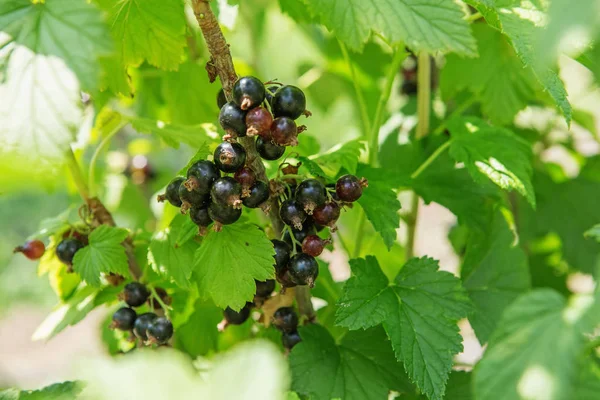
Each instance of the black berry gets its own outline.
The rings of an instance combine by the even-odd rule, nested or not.
[[[192,207],[190,211],[190,218],[197,226],[202,227],[206,227],[208,226],[213,222],[209,215],[208,207]]]
[[[237,209],[230,206],[225,206],[214,202],[210,204],[208,211],[210,218],[214,221],[218,222],[223,225],[233,224],[240,218],[242,211],[241,209]]]
[[[338,219],[340,215],[340,207],[334,202],[328,202],[314,209],[312,217],[315,223],[322,226],[328,226],[331,228],[335,227],[335,223]]]
[[[272,103],[272,108],[273,112],[276,117],[288,117],[294,119],[296,119],[305,112],[306,106],[306,99],[304,93],[298,87],[287,85],[278,89],[273,98]]]
[[[221,88],[218,93],[217,96],[217,104],[219,109],[221,109],[227,102],[227,100],[223,89]]]
[[[262,181],[257,181],[252,187],[250,191],[250,195],[242,200],[245,207],[252,208],[256,208],[260,206],[268,200],[270,195],[269,190],[269,185]]]
[[[324,205],[327,199],[327,194],[325,186],[319,181],[315,179],[307,179],[300,183],[296,189],[295,194],[296,200],[303,206],[305,211],[310,215],[312,215],[315,208]]]
[[[266,139],[270,139],[270,130],[273,122],[273,118],[271,114],[268,110],[263,107],[257,107],[247,112],[245,122],[248,136],[260,136]]]
[[[318,264],[314,257],[303,253],[299,253],[292,257],[289,263],[288,268],[291,280],[298,285],[306,285],[313,287],[319,272]]]
[[[233,173],[244,166],[246,159],[246,152],[242,145],[235,143],[223,142],[216,147],[214,154],[214,162],[220,170],[226,173]]]
[[[286,332],[282,333],[282,344],[284,348],[290,350],[297,344],[301,342],[301,338],[298,332],[296,331],[294,332],[288,333]]]
[[[162,203],[166,199],[169,203],[176,207],[180,207],[182,204],[182,200],[180,199],[179,192],[180,187],[184,182],[186,178],[180,177],[176,177],[168,184],[164,195],[159,195],[157,200]]]
[[[265,100],[265,88],[262,82],[257,77],[250,76],[239,78],[234,85],[232,93],[233,101],[243,110],[248,110],[260,105]]]
[[[267,102],[271,105],[272,105],[272,100],[274,95],[277,91],[279,87],[280,86],[270,86],[268,87],[267,88],[265,98]]]
[[[268,280],[264,281],[255,281],[256,285],[256,292],[255,296],[263,298],[267,298],[271,295],[275,288],[275,280]]]
[[[16,247],[13,251],[14,254],[19,252],[26,256],[29,260],[37,260],[42,257],[45,251],[45,246],[43,242],[39,240],[31,240],[27,241],[21,246]]]
[[[299,320],[297,315],[292,307],[281,307],[274,313],[273,318],[273,324],[275,327],[283,332],[295,332],[297,329]]]
[[[401,94],[408,95],[416,95],[418,89],[417,85],[417,81],[408,80],[404,80],[401,86]]]
[[[241,325],[249,318],[250,314],[251,303],[247,303],[238,313],[232,309],[228,307],[224,310],[224,317],[228,324],[237,325]]]
[[[241,202],[242,186],[234,178],[226,176],[216,180],[213,185],[211,191],[211,195],[212,201],[224,206],[230,206],[236,208],[241,208],[242,200]]]
[[[214,163],[207,160],[202,160],[194,163],[187,171],[187,177],[188,179],[184,184],[188,190],[195,190],[202,194],[208,194],[213,184],[221,175],[220,171]]]
[[[285,269],[289,261],[291,254],[291,248],[286,242],[276,239],[271,240],[274,246],[275,252],[274,258],[275,262],[274,266],[277,273]]]
[[[293,199],[288,199],[283,202],[280,207],[280,217],[285,224],[292,226],[299,230],[303,229],[302,228],[302,223],[307,219],[307,215],[300,203]]]
[[[327,244],[331,243],[331,240],[322,240],[319,236],[315,235],[307,235],[302,242],[302,252],[311,256],[316,257],[320,255],[324,249]]]
[[[222,107],[219,114],[219,122],[224,131],[231,137],[241,137],[246,136],[246,127],[245,120],[246,112],[240,109],[237,105],[232,102],[228,102]]]
[[[127,304],[132,307],[138,307],[145,303],[150,295],[150,293],[146,287],[146,286],[138,282],[131,282],[125,286],[123,294],[124,299]]]
[[[297,125],[293,119],[286,117],[279,117],[274,119],[271,128],[270,132],[273,143],[282,146],[298,146],[298,138],[297,140],[298,130]]]
[[[154,313],[150,312],[139,315],[135,321],[133,331],[136,336],[144,341],[148,340],[147,332],[154,320],[159,317]]]
[[[60,261],[62,261],[64,264],[71,265],[74,257],[77,251],[84,247],[83,243],[79,240],[74,238],[68,238],[63,240],[57,245],[56,250],[56,254]]]
[[[127,307],[123,307],[118,310],[113,314],[112,319],[111,328],[126,331],[132,330],[137,317],[137,313],[132,309]]]
[[[362,195],[363,187],[368,187],[368,182],[365,178],[360,179],[355,176],[351,175],[344,175],[337,180],[336,185],[336,191],[337,195],[341,201],[348,202],[353,202],[359,199]]]
[[[147,335],[149,339],[152,343],[163,344],[167,342],[171,338],[173,334],[173,326],[171,322],[167,318],[163,317],[158,317],[153,320],[147,329]]]
[[[285,147],[274,144],[269,140],[266,140],[259,136],[256,141],[256,147],[257,151],[261,157],[266,160],[271,160],[271,161],[279,159],[283,155],[285,151]]]
[[[210,199],[210,194],[204,194],[195,189],[191,191],[187,189],[185,185],[181,185],[179,189],[179,196],[182,202],[181,208],[181,212],[185,213],[192,207],[205,207],[209,205]]]

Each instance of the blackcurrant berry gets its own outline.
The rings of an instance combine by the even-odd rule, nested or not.
[[[301,253],[301,244],[308,235],[312,234],[316,234],[316,228],[313,221],[311,217],[307,217],[307,218],[302,225],[302,229],[299,230],[293,227],[291,230],[293,235],[296,242],[300,243],[300,245],[296,245],[296,251]],[[290,236],[289,232],[286,232],[283,238],[283,240],[291,246],[295,245],[294,244]]]
[[[263,83],[258,78],[250,76],[239,78],[234,85],[232,93],[233,101],[243,110],[248,110],[260,105],[265,100],[265,88]]]
[[[226,173],[233,173],[244,166],[246,159],[246,152],[243,146],[238,143],[223,142],[216,147],[214,154],[214,162],[220,170]]]
[[[273,324],[275,327],[283,332],[293,332],[297,330],[299,320],[297,315],[292,307],[281,307],[274,313],[273,318]]]
[[[62,261],[64,264],[71,265],[74,257],[77,251],[84,247],[83,243],[79,240],[74,238],[68,238],[63,240],[56,246],[56,254],[60,261]]]
[[[123,294],[124,299],[127,304],[132,307],[138,307],[144,304],[150,295],[150,293],[146,286],[141,283],[137,282],[131,282],[125,286]]]
[[[271,161],[279,159],[283,155],[285,151],[285,147],[274,144],[269,140],[265,140],[261,137],[258,137],[256,141],[256,147],[257,151],[261,157],[266,160],[271,160]]]
[[[209,215],[208,207],[192,207],[190,211],[190,217],[193,223],[200,227],[206,227],[208,226],[213,222]]]
[[[151,322],[147,329],[147,335],[150,342],[158,344],[164,344],[172,337],[173,333],[173,326],[171,322],[167,318],[163,317],[158,317]]]
[[[299,230],[303,229],[302,228],[302,223],[307,219],[307,215],[300,203],[293,199],[288,199],[283,202],[280,207],[280,217],[285,224],[292,226]]]
[[[283,270],[278,273],[276,277],[278,282],[280,283],[283,288],[289,288],[297,286],[297,285],[292,279],[288,267],[286,266]]]
[[[201,193],[195,189],[191,191],[189,190],[182,184],[179,189],[179,196],[182,202],[181,209],[180,207],[181,212],[185,214],[191,207],[207,207],[210,202],[210,195]]]
[[[300,183],[296,189],[295,194],[296,199],[303,207],[306,212],[310,215],[312,215],[315,208],[324,205],[327,199],[327,192],[325,186],[319,181],[315,179],[307,179]]]
[[[269,105],[271,105],[274,94],[276,93],[279,88],[279,86],[268,86],[266,89],[266,93],[265,98]]]
[[[244,323],[248,319],[250,315],[251,303],[248,303],[238,312],[228,307],[223,311],[224,317],[228,324],[236,325],[240,325]]]
[[[21,246],[16,247],[13,251],[14,254],[19,252],[26,256],[29,260],[37,260],[42,257],[45,251],[45,246],[43,242],[39,240],[28,240]]]
[[[274,266],[277,273],[283,270],[287,265],[289,261],[291,254],[291,249],[289,245],[285,242],[277,239],[273,239],[270,241],[274,244],[275,253],[274,258],[275,262]]]
[[[266,139],[270,139],[270,130],[273,122],[273,118],[271,114],[268,110],[263,107],[257,107],[247,112],[245,121],[247,129],[247,136],[260,136]]]
[[[401,94],[408,95],[416,95],[418,90],[417,83],[418,82],[410,80],[406,80],[402,83],[401,88]]]
[[[314,209],[312,217],[316,224],[324,226],[329,226],[330,228],[334,228],[335,224],[338,219],[340,215],[340,207],[334,202],[328,202]]]
[[[368,187],[368,181],[364,178],[359,179],[355,176],[351,175],[344,175],[337,180],[336,185],[336,192],[341,201],[348,202],[353,202],[359,199],[362,195],[363,187]]]
[[[240,109],[237,105],[232,102],[228,102],[222,107],[219,114],[219,122],[224,131],[231,137],[245,137],[247,128],[245,122],[246,112]]]
[[[176,177],[167,185],[166,190],[164,194],[158,196],[157,201],[162,202],[165,200],[168,200],[170,204],[176,207],[180,207],[182,205],[182,201],[179,195],[179,190],[186,178],[180,177]]]
[[[191,191],[195,190],[202,194],[208,194],[213,184],[221,175],[220,171],[214,163],[207,160],[202,160],[194,163],[187,171],[187,177],[188,179],[184,184],[187,189]]]
[[[255,281],[256,287],[256,292],[255,296],[263,298],[267,298],[271,295],[275,288],[275,280],[270,279],[272,280],[260,281]]]
[[[137,313],[132,309],[127,307],[123,307],[118,310],[113,314],[112,318],[112,322],[110,326],[111,329],[117,329],[121,330],[126,331],[132,330],[137,317]]]
[[[144,341],[148,340],[147,332],[154,320],[158,318],[157,314],[150,312],[139,315],[137,318],[136,318],[133,329],[135,336],[143,340]]]
[[[292,257],[289,263],[288,268],[291,280],[298,285],[306,285],[313,287],[319,272],[318,264],[315,258],[307,254],[299,253]]]
[[[218,93],[217,96],[217,104],[219,109],[221,109],[227,102],[227,100],[223,89],[221,88]]]
[[[266,202],[269,198],[270,193],[268,184],[262,181],[257,181],[252,187],[250,191],[250,195],[242,200],[245,207],[252,208],[256,208],[260,206]]]
[[[331,240],[322,240],[319,236],[315,235],[308,235],[302,242],[302,252],[311,256],[315,257],[319,256],[322,252],[326,245],[331,243]]]
[[[301,342],[302,339],[297,331],[288,333],[286,332],[282,333],[282,344],[285,349],[290,350],[297,344]]]
[[[226,225],[235,223],[240,217],[242,213],[242,209],[237,209],[230,206],[225,206],[214,202],[210,204],[208,211],[210,218],[214,221],[218,222],[222,225]]]
[[[272,108],[273,112],[276,117],[290,117],[288,118],[296,119],[305,112],[306,106],[306,99],[304,93],[298,87],[287,85],[278,89],[273,98],[272,103]]]
[[[216,179],[211,190],[211,195],[212,201],[224,206],[230,206],[236,208],[241,208],[242,200],[241,202],[242,187],[234,178],[227,176]]]
[[[250,189],[256,181],[256,176],[254,172],[250,167],[244,167],[236,171],[234,175],[234,179],[242,186],[242,197],[246,197],[250,195]]]
[[[271,128],[270,132],[273,143],[282,146],[298,146],[298,138],[297,140],[298,130],[297,125],[293,119],[286,117],[279,117],[274,119]]]

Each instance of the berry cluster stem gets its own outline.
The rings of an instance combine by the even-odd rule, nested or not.
[[[217,19],[211,9],[209,0],[192,0],[192,7],[211,57],[206,66],[210,82],[214,82],[219,76],[226,98],[230,100],[233,87],[237,79],[237,75],[233,63],[229,46],[221,30]],[[255,173],[258,179],[268,183],[268,180],[264,166],[256,150],[254,138],[250,137],[238,138],[239,143],[245,148],[247,155],[247,164]],[[300,311],[311,319],[315,316],[310,297],[309,287],[298,287],[296,291],[296,297]],[[283,223],[279,217],[279,204],[276,196],[271,196],[269,203],[270,207],[269,216],[276,237],[281,235],[283,228]]]

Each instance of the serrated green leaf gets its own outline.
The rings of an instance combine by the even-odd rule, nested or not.
[[[534,208],[536,204],[534,190],[531,182],[532,170],[531,162],[532,154],[530,145],[524,140],[517,136],[507,129],[490,126],[480,119],[474,118],[456,118],[449,123],[449,129],[452,134],[452,141],[450,147],[450,155],[458,162],[463,162],[475,181],[479,182],[489,179],[501,188],[509,191],[515,190],[524,196]]]
[[[357,170],[357,176],[368,178],[369,186],[363,189],[363,194],[357,201],[363,209],[367,218],[372,224],[374,228],[381,236],[389,251],[396,240],[397,234],[395,230],[399,228],[400,222],[399,210],[401,209],[401,205],[394,190],[395,186],[390,180],[390,176],[385,174],[385,170],[378,168],[373,168],[360,164]]]
[[[556,71],[544,65],[536,57],[536,45],[535,40],[537,35],[544,35],[544,26],[547,19],[546,10],[547,2],[512,0],[496,2],[490,2],[486,0],[470,0],[466,1],[478,9],[489,24],[499,30],[509,38],[518,56],[524,65],[531,67],[537,79],[548,92],[554,100],[566,119],[566,123],[570,125],[572,109],[567,97],[565,88]]]
[[[461,276],[464,285],[475,306],[475,311],[468,316],[472,326],[479,340],[482,344],[486,342],[494,330],[504,311],[517,297],[527,291],[531,286],[529,271],[526,254],[518,245],[515,237],[502,214],[498,210],[491,219],[488,229],[484,231],[475,229],[470,232],[465,256],[461,269]]]
[[[96,89],[100,72],[100,68],[97,60],[99,56],[109,54],[112,49],[112,43],[101,12],[91,3],[85,1],[61,0],[50,0],[34,4],[29,0],[5,0],[0,5],[0,31],[7,33],[17,43],[27,47],[37,54],[48,56],[55,56],[63,60],[76,76],[84,89]]]
[[[197,300],[194,306],[194,311],[186,323],[177,328],[176,343],[176,347],[193,357],[201,356],[218,351],[218,336],[219,332],[217,326],[223,318],[223,311],[210,302]]]
[[[316,400],[328,400],[334,398],[364,400],[376,400],[387,399],[390,390],[413,391],[394,356],[390,345],[382,328],[375,328],[364,331],[348,332],[338,346],[326,328],[313,323],[300,329],[302,342],[294,347],[290,355],[290,361],[292,373],[292,390]]]
[[[100,273],[115,273],[126,277],[129,276],[128,261],[122,242],[128,237],[128,231],[121,228],[117,228],[105,225],[101,225],[93,231],[89,236],[89,244],[83,248],[77,251],[73,260],[73,268],[88,284],[96,286],[100,285]]]
[[[198,281],[200,294],[204,297],[210,297],[216,305],[222,308],[230,307],[235,310],[240,310],[248,301],[252,301],[256,289],[255,280],[263,281],[274,278],[273,256],[274,252],[273,245],[264,232],[253,225],[248,223],[238,223],[224,226],[220,232],[211,231],[204,239],[200,248],[196,251],[194,268]]]
[[[211,155],[211,153],[208,146],[201,146],[183,168],[179,170],[177,174],[181,176],[185,176],[187,175],[187,171],[191,166],[191,165],[200,160],[205,160],[210,153]]]
[[[0,392],[0,400],[71,400],[77,398],[83,389],[84,386],[81,382],[73,381],[64,382],[53,384],[37,390],[33,390],[19,391],[14,389],[10,389]]]
[[[445,99],[456,95],[462,89],[467,89],[476,96],[480,102],[483,113],[490,118],[492,122],[500,125],[511,123],[518,111],[524,109],[535,96],[536,80],[530,69],[524,67],[505,36],[485,24],[473,24],[473,31],[478,44],[479,58],[465,59],[453,54],[448,55],[440,79],[440,87]]]
[[[355,50],[360,50],[368,39],[373,31],[381,34],[394,43],[403,42],[415,51],[442,52],[455,52],[467,55],[476,55],[475,42],[470,32],[468,23],[464,19],[464,13],[458,4],[450,0],[400,0],[393,2],[382,0],[352,0],[341,2],[334,0],[304,0],[313,14],[319,17],[323,24],[350,47]]]
[[[301,156],[297,158],[302,163],[302,167],[307,169],[309,173],[315,177],[320,177],[324,178],[327,182],[333,182],[333,179],[328,176],[315,161],[313,161],[307,157]]]
[[[192,222],[187,216],[179,214],[174,218],[169,227],[154,234],[150,243],[148,257],[150,263],[155,271],[168,279],[172,279],[176,284],[183,288],[189,288],[191,284],[191,279],[194,263],[194,253],[198,247],[197,243],[189,240],[198,233],[198,228],[194,224],[192,235],[185,240],[190,231],[188,221]]]
[[[143,1],[129,0],[97,0],[100,5],[108,14],[108,22],[117,47],[119,57],[124,66],[130,65],[139,66],[143,61],[160,68],[174,71],[182,61],[186,44],[185,36],[186,30],[186,24],[183,1],[177,0],[147,0]]]
[[[329,150],[327,152],[309,157],[310,160],[316,163],[327,176],[337,176],[342,168],[351,173],[355,173],[357,168],[361,150],[364,149],[364,143],[357,139],[335,146]]]
[[[444,400],[470,400],[474,399],[472,387],[472,375],[470,372],[460,371],[453,371],[450,375]]]
[[[431,399],[439,399],[443,397],[447,381],[453,362],[453,356],[462,350],[462,341],[457,324],[458,319],[465,317],[472,307],[467,294],[457,278],[447,272],[439,271],[437,261],[429,258],[413,258],[406,263],[395,279],[393,284],[389,284],[375,257],[367,256],[366,259],[357,259],[350,261],[354,275],[346,284],[343,295],[338,304],[336,323],[355,329],[366,328],[382,323],[392,343],[397,359],[403,362],[406,371],[413,382]]]
[[[578,373],[577,365],[585,347],[584,333],[589,332],[600,320],[598,316],[598,304],[592,295],[576,295],[567,303],[564,297],[550,289],[539,289],[522,296],[507,309],[491,339],[482,359],[477,365],[474,371],[474,392],[477,399],[502,399],[531,398],[548,400],[572,398]]]
[[[90,312],[95,308],[112,300],[117,300],[117,295],[122,288],[110,286],[102,289],[90,286],[83,286],[78,289],[67,301],[58,305],[53,312],[49,314],[32,335],[32,340],[48,340],[56,335],[69,326],[74,325],[81,321]]]
[[[207,148],[209,142],[213,140],[209,135],[214,135],[217,129],[211,124],[204,124],[192,126],[187,126],[164,123],[166,122],[142,118],[133,118],[130,120],[133,128],[143,133],[155,134],[165,141],[166,144],[174,148],[179,148],[180,143],[184,143],[196,148]]]

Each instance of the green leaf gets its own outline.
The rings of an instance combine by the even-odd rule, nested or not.
[[[170,70],[176,70],[182,61],[186,44],[185,36],[186,30],[186,24],[183,1],[177,0],[147,0],[143,1],[129,0],[97,0],[101,7],[108,12],[108,22],[117,47],[117,52],[123,65],[139,66],[143,61],[160,68]]]
[[[155,134],[165,141],[166,144],[174,148],[179,148],[180,143],[184,143],[196,148],[203,148],[208,146],[208,143],[213,140],[209,135],[216,135],[216,128],[210,123],[192,126],[187,126],[164,123],[166,122],[142,118],[131,118],[131,124],[133,128],[143,133]]]
[[[532,170],[531,162],[532,154],[530,145],[524,140],[517,136],[507,129],[490,126],[483,121],[476,118],[456,118],[449,123],[449,129],[452,134],[452,140],[450,148],[450,155],[458,162],[463,162],[475,181],[480,182],[489,179],[504,190],[515,190],[522,194],[534,208],[535,204],[535,193],[531,182]]]
[[[265,233],[252,224],[246,223],[236,223],[238,224],[227,225],[219,232],[210,231],[195,254],[195,272],[198,279],[200,294],[205,297],[210,297],[216,305],[222,308],[229,307],[235,310],[240,310],[248,301],[252,301],[256,288],[254,280],[262,281],[274,278],[274,270],[273,263],[274,249],[272,244]]]
[[[401,205],[393,188],[395,187],[393,183],[389,181],[389,177],[383,169],[377,168],[373,168],[360,164],[357,173],[358,176],[368,178],[369,186],[363,190],[363,194],[357,201],[363,209],[367,218],[372,224],[374,228],[381,236],[389,251],[396,240],[396,229],[399,229],[400,221],[399,210],[401,209]]]
[[[76,76],[84,89],[96,89],[100,72],[100,67],[98,61],[98,56],[110,54],[112,47],[112,43],[101,12],[91,2],[76,0],[50,0],[34,4],[29,0],[5,0],[0,5],[0,30],[11,36],[14,42],[27,47],[37,54],[48,56],[55,56],[63,60]],[[52,95],[61,90],[57,88]]]
[[[310,160],[316,163],[325,174],[325,176],[337,176],[342,168],[351,173],[355,173],[357,168],[361,150],[364,149],[364,143],[358,139],[343,143],[345,144],[335,146],[329,150],[327,152],[309,157]]]
[[[223,312],[213,304],[202,300],[197,300],[194,306],[194,312],[185,324],[177,328],[176,341],[176,347],[180,349],[194,358],[214,352],[218,351],[218,331],[217,326],[223,318]]]
[[[476,399],[504,399],[531,398],[548,400],[572,398],[572,393],[576,390],[577,364],[585,348],[584,334],[600,321],[598,317],[598,304],[591,295],[576,295],[567,303],[564,297],[550,289],[539,289],[522,296],[507,309],[491,339],[482,359],[477,365],[474,371],[474,390]]]
[[[70,325],[74,325],[81,321],[91,311],[98,306],[117,299],[117,295],[123,288],[110,286],[103,289],[90,286],[82,286],[67,301],[58,305],[53,312],[49,314],[32,335],[32,340],[48,340],[55,336]]]
[[[584,234],[586,238],[590,238],[594,239],[598,242],[600,242],[600,224],[597,224],[585,232],[585,234]]]
[[[368,255],[365,259],[356,259],[351,261],[351,268],[354,276],[347,281],[343,295],[339,302],[336,322],[351,329],[366,328],[382,323],[392,343],[397,359],[404,363],[405,369],[412,381],[431,399],[442,399],[446,384],[453,362],[453,356],[462,350],[462,341],[457,324],[458,320],[465,317],[471,309],[471,304],[466,292],[458,279],[448,272],[439,271],[437,261],[429,258],[412,258],[402,268],[391,285],[380,268],[376,258]]]
[[[568,100],[565,88],[556,71],[542,64],[536,59],[535,40],[536,36],[545,34],[543,27],[547,17],[545,7],[548,2],[512,0],[505,0],[494,3],[487,0],[469,0],[466,2],[476,7],[478,11],[482,13],[488,23],[499,30],[509,38],[518,56],[524,65],[532,67],[534,74],[538,80],[554,100],[566,119],[567,124],[570,124],[572,108]]]
[[[355,50],[361,50],[364,44],[369,38],[372,32],[380,33],[393,43],[403,42],[414,51],[443,52],[455,52],[467,55],[476,55],[475,42],[470,32],[469,25],[464,19],[464,13],[459,5],[450,0],[399,0],[392,2],[384,0],[352,0],[341,2],[334,0],[304,0],[313,14],[319,17],[323,24],[350,47]]]
[[[190,280],[193,270],[194,260],[194,253],[199,246],[189,239],[197,234],[198,229],[195,225],[190,229],[190,218],[184,215],[179,214],[174,218],[169,227],[154,234],[150,243],[148,255],[149,261],[156,272],[168,279],[172,279],[176,284],[183,288],[189,288],[191,283]],[[192,236],[188,235],[191,231]]]
[[[128,262],[125,250],[121,243],[128,237],[128,230],[102,225],[92,231],[89,237],[89,244],[77,252],[73,260],[73,268],[87,283],[95,286],[100,285],[100,273],[115,273],[126,277],[129,276]]]
[[[453,371],[450,375],[444,400],[470,400],[474,399],[472,387],[472,374],[468,372],[460,371]]]
[[[387,399],[390,390],[413,391],[405,375],[401,373],[401,367],[395,359],[390,345],[382,328],[375,328],[365,331],[357,331],[346,334],[338,346],[325,328],[315,323],[299,329],[303,341],[294,347],[290,355],[290,362],[292,373],[292,390],[316,400],[328,400],[334,398],[349,400],[374,400]]]
[[[475,306],[475,311],[468,317],[479,340],[483,345],[489,339],[505,309],[520,295],[531,288],[527,258],[524,252],[517,244],[514,236],[501,212],[497,210],[492,218],[486,231],[471,230],[467,244],[467,249],[461,269],[461,276],[465,287]]]
[[[77,398],[83,389],[83,385],[81,382],[73,381],[65,381],[67,382],[56,383],[37,390],[19,391],[13,389],[9,389],[4,391],[0,391],[0,400],[71,400]]]
[[[450,98],[457,95],[462,89],[467,89],[476,96],[481,105],[483,113],[490,118],[493,123],[502,125],[511,123],[518,111],[524,109],[535,96],[535,89],[538,85],[530,69],[524,68],[507,39],[502,34],[485,24],[473,24],[473,31],[478,44],[479,58],[466,59],[453,54],[447,55],[445,65],[441,72],[440,85],[444,98]]]

